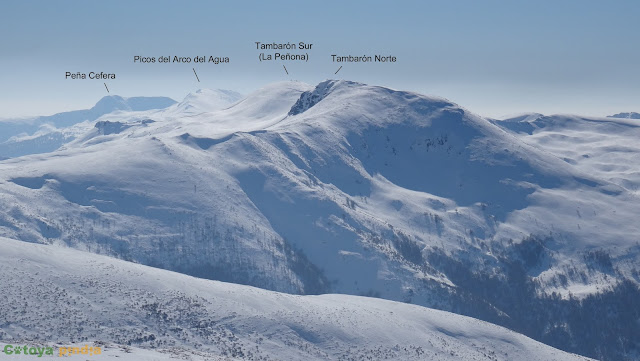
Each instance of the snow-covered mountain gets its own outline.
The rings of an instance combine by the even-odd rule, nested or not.
[[[242,94],[233,91],[217,89],[199,89],[197,92],[188,94],[183,101],[176,105],[174,112],[179,116],[183,116],[200,113],[213,111],[225,108],[242,99]]]
[[[500,324],[556,347],[603,359],[632,359],[637,355],[640,309],[638,302],[640,226],[635,220],[640,208],[636,189],[639,164],[636,147],[625,143],[637,136],[637,126],[627,119],[529,116],[502,122],[482,118],[447,100],[346,81],[326,81],[315,87],[296,82],[274,83],[238,101],[221,105],[222,92],[192,94],[180,103],[160,111],[107,113],[56,152],[0,161],[0,235],[28,242],[65,245],[196,276],[296,294],[336,293],[371,296],[447,310]],[[604,132],[608,140],[602,143],[590,132]],[[619,146],[615,157],[610,157],[612,145]]]
[[[5,119],[0,122],[0,140],[3,141],[14,135],[24,132],[29,133],[38,129],[41,125],[46,124],[58,128],[64,128],[87,120],[91,121],[96,119],[103,115],[117,111],[142,111],[166,108],[176,103],[173,99],[165,97],[133,97],[125,98],[116,95],[112,96],[106,96],[99,100],[91,109],[72,111],[54,114],[54,115],[23,119]]]
[[[61,113],[50,116],[45,116],[31,119],[7,120],[0,122],[0,143],[0,158],[11,158],[25,155],[45,153],[54,151],[94,128],[99,132],[110,132],[121,128],[121,123],[126,124],[131,121],[144,122],[157,115],[168,118],[171,113],[181,117],[224,108],[229,106],[242,98],[240,94],[232,91],[222,90],[201,89],[196,92],[187,96],[183,102],[177,103],[172,99],[164,97],[137,97],[125,98],[118,96],[107,96],[103,98],[91,109]]]
[[[622,113],[618,113],[610,116],[610,117],[615,118],[634,119],[640,119],[640,113],[634,112],[624,112]]]
[[[106,114],[120,111],[133,112],[140,112],[165,108],[177,103],[168,97],[135,97],[125,98],[118,96],[105,96],[90,109],[59,113],[55,115],[24,119],[7,119],[0,122],[0,156],[4,158],[16,157],[29,154],[52,152],[65,143],[71,140],[79,133],[84,133],[87,127],[87,123],[91,122]],[[80,123],[84,123],[79,126],[72,126]]]
[[[50,347],[56,344],[67,348],[88,345],[106,349],[98,357],[137,360],[193,359],[200,360],[308,360],[528,360],[587,360],[586,358],[562,352],[506,329],[470,318],[416,306],[377,299],[342,295],[298,296],[273,292],[251,287],[199,279],[76,250],[0,239],[0,283],[3,287],[0,305],[0,339],[13,346],[33,345],[34,340],[47,340]],[[139,347],[153,347],[156,351],[143,350]],[[57,348],[51,360],[60,353]]]

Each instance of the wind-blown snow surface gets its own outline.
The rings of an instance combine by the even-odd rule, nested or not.
[[[0,281],[3,291],[0,297],[0,337],[6,344],[29,345],[41,340],[80,347],[94,341],[166,349],[172,347],[173,351],[152,352],[134,348],[129,355],[113,345],[107,350],[121,359],[168,359],[172,355],[200,353],[195,359],[219,359],[214,356],[227,356],[244,360],[349,360],[354,359],[399,360],[587,360],[582,357],[562,352],[506,329],[470,318],[416,306],[377,299],[343,295],[300,296],[278,293],[251,287],[200,279],[80,251],[52,246],[30,244],[8,239],[0,239]]]
[[[630,116],[615,116],[604,118],[590,118],[567,115],[545,116],[538,114],[532,117],[514,122],[510,120],[496,123],[511,129],[523,129],[527,127],[526,131],[516,130],[516,134],[524,141],[537,147],[544,151],[552,153],[574,168],[608,181],[619,186],[625,190],[637,194],[640,188],[640,145],[637,141],[640,137],[640,121]],[[635,113],[621,113],[622,115]]]
[[[633,145],[618,152],[629,168],[599,169],[569,160],[513,131],[507,122],[493,122],[473,114],[447,100],[346,81],[327,81],[315,87],[293,81],[270,85],[229,106],[222,107],[205,92],[187,97],[184,102],[158,112],[146,114],[124,112],[102,116],[91,128],[56,152],[0,161],[0,235],[29,242],[58,243],[197,276],[252,285],[278,291],[306,294],[331,292],[374,296],[459,312],[508,326],[545,342],[593,355],[628,355],[637,339],[606,327],[635,328],[637,305],[619,306],[602,317],[590,316],[588,327],[568,316],[582,305],[575,301],[603,291],[615,295],[619,287],[638,283],[640,202],[636,191],[638,162]],[[609,119],[610,125],[636,131],[630,120]],[[608,148],[595,148],[590,157],[606,159]],[[588,329],[595,329],[623,345],[616,344]],[[526,123],[526,130],[543,127]],[[611,142],[622,133],[610,132]],[[535,116],[516,120],[530,122]]]

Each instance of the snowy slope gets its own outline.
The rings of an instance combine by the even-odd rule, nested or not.
[[[626,355],[634,345],[638,304],[614,303],[607,317],[568,317],[589,302],[604,302],[603,294],[626,301],[638,285],[640,225],[635,220],[640,208],[634,185],[637,160],[626,169],[608,169],[568,162],[562,154],[528,139],[529,133],[561,126],[566,121],[528,116],[510,121],[526,130],[520,132],[475,115],[448,100],[345,81],[326,81],[315,87],[291,81],[270,85],[224,107],[207,92],[199,92],[164,110],[146,114],[122,112],[107,114],[57,152],[0,161],[0,235],[29,242],[63,244],[192,275],[298,294],[337,293],[373,296],[459,312],[507,326],[557,346],[591,355]],[[619,152],[621,163],[638,153],[632,146]],[[594,148],[593,158],[606,159],[609,148]],[[595,329],[624,343],[622,348],[590,329]],[[620,142],[623,131],[611,133],[609,142]],[[602,125],[628,124],[630,120],[610,120]]]
[[[640,184],[640,161],[638,157],[640,150],[637,140],[640,135],[640,122],[629,116],[615,116],[604,118],[589,118],[577,116],[561,115],[547,116],[540,115],[536,117],[523,120],[519,123],[527,124],[534,130],[526,133],[516,132],[526,142],[546,151],[552,153],[565,162],[586,173],[596,175],[599,179],[604,179],[638,195]],[[502,122],[497,122],[498,125],[510,127]],[[624,115],[633,113],[620,113]]]
[[[342,295],[294,296],[250,287],[205,280],[65,248],[31,244],[4,238],[0,240],[0,283],[4,291],[0,297],[0,338],[6,344],[22,345],[40,341],[62,345],[82,346],[96,341],[134,346],[132,353],[138,359],[169,359],[167,351],[145,351],[137,347],[174,348],[173,354],[199,352],[212,360],[216,356],[229,356],[245,360],[337,360],[373,358],[379,360],[587,360],[581,357],[562,352],[500,327],[466,317],[416,306],[376,299]],[[113,344],[108,351],[112,354],[129,357]]]

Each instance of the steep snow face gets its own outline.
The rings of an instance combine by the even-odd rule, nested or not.
[[[304,143],[322,152],[332,166],[316,165],[315,170],[326,171],[328,177],[344,177],[344,172],[334,171],[332,158],[347,167],[352,168],[350,164],[355,156],[365,175],[380,175],[402,188],[423,192],[453,200],[460,206],[470,206],[477,203],[485,203],[493,208],[491,213],[501,218],[513,210],[525,207],[524,198],[533,191],[522,183],[533,179],[542,186],[554,186],[564,181],[558,176],[566,176],[555,159],[530,151],[525,144],[513,144],[513,140],[501,130],[484,120],[445,100],[343,81],[320,84],[313,94],[323,94],[322,101],[298,116],[290,119],[279,128],[288,127],[296,130],[295,134],[304,136]],[[366,185],[361,187],[331,178],[331,182],[354,196],[369,196],[369,189]],[[542,166],[543,162],[557,165],[552,167]],[[488,165],[492,166],[492,172],[483,171]]]
[[[0,304],[0,337],[4,344],[29,345],[43,341],[52,344],[80,346],[98,341],[104,352],[100,357],[119,355],[117,359],[160,360],[189,356],[193,359],[216,360],[224,356],[239,360],[334,360],[357,359],[398,360],[552,360],[563,361],[588,359],[560,351],[503,328],[470,318],[416,306],[377,299],[342,295],[298,296],[278,293],[250,287],[205,280],[70,249],[32,244],[1,238],[0,243],[0,283],[4,287]],[[151,347],[157,350],[146,350],[139,347]],[[126,348],[116,344],[135,346]]]
[[[303,93],[293,106],[287,115],[296,115],[304,112],[316,104],[327,96],[338,82],[333,80],[329,80],[319,84],[313,91],[308,91]]]

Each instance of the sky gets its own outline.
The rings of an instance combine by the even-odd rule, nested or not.
[[[444,97],[483,116],[499,117],[527,112],[562,113],[601,116],[640,109],[640,1],[521,1],[517,0],[367,1],[21,1],[3,0],[0,5],[0,118],[46,115],[69,110],[89,108],[105,95],[138,96],[170,96],[178,101],[199,88],[231,89],[246,94],[271,82],[293,80],[314,84],[327,79],[345,79]],[[313,43],[308,62],[282,61],[259,62],[255,41],[266,43]],[[135,55],[152,57],[209,55],[230,57],[230,64],[140,64],[133,61]],[[350,55],[395,55],[396,63],[340,64],[331,61],[331,54]],[[66,71],[88,73],[92,71],[117,74],[115,80],[65,80]],[[193,75],[194,67],[200,80]]]

